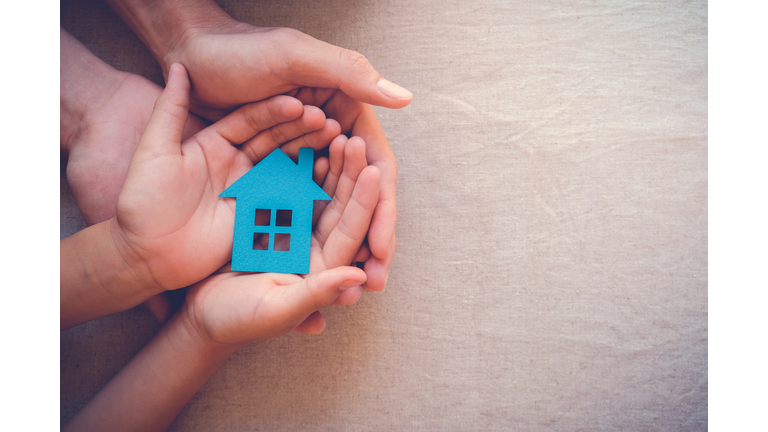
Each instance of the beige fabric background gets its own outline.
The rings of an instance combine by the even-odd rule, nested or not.
[[[413,91],[413,104],[399,111],[376,109],[399,163],[397,250],[386,292],[366,295],[355,306],[327,311],[328,329],[318,337],[295,335],[251,344],[232,356],[181,412],[171,431],[253,430],[437,430],[628,430],[699,431],[707,429],[707,3],[702,1],[409,1],[266,1],[228,0],[219,2],[233,17],[256,25],[293,27],[322,40],[362,52],[383,75]],[[65,421],[81,408],[160,328],[141,306],[61,333],[61,421]],[[110,9],[98,1],[61,0],[61,25],[108,63],[161,83],[162,75],[147,50]],[[61,237],[85,226],[61,175]]]

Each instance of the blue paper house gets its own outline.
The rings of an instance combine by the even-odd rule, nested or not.
[[[312,179],[314,149],[302,148],[299,152],[298,166],[278,148],[219,195],[221,197],[233,197],[237,198],[233,245],[232,270],[239,271],[307,274],[309,270],[312,218],[314,200],[327,200],[331,199]],[[268,242],[256,240],[262,235],[268,238]]]

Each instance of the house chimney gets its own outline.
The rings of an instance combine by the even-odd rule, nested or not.
[[[299,148],[298,164],[299,170],[300,175],[312,179],[314,149],[310,148]]]

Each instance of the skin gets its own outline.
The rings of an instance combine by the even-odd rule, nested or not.
[[[254,165],[241,146],[265,131],[301,116],[304,108],[297,99],[287,96],[278,96],[262,102],[246,105],[214,124],[181,142],[187,120],[189,82],[183,67],[177,65],[174,85],[162,93],[132,158],[116,207],[116,216],[94,225],[61,241],[61,328],[67,328],[100,316],[129,308],[159,293],[191,285],[211,274],[229,260],[234,222],[234,200],[220,200],[217,195]]]
[[[211,0],[156,0],[107,0],[110,4],[150,49],[167,76],[170,64],[177,62],[187,67],[192,84],[191,109],[194,113],[210,120],[216,120],[242,104],[281,94],[293,95],[303,102],[320,107],[328,118],[337,120],[343,134],[359,136],[366,142],[366,162],[380,169],[381,177],[379,200],[367,240],[371,255],[364,265],[368,279],[365,290],[376,291],[384,289],[395,249],[396,199],[397,164],[388,142],[370,104],[393,108],[402,108],[410,103],[413,94],[382,77],[361,54],[325,43],[295,30],[283,28],[259,28],[234,20]]]
[[[349,264],[359,256],[377,201],[380,181],[378,169],[365,163],[365,143],[357,137],[338,136],[330,145],[327,169],[316,166],[316,178],[323,177],[322,188],[334,199],[327,205],[318,209],[317,222],[312,235],[310,274],[303,276],[283,274],[247,274],[223,270],[190,287],[183,308],[169,320],[157,336],[74,417],[64,426],[62,430],[149,431],[165,430],[189,399],[231,354],[248,342],[278,336],[292,330],[308,333],[320,333],[326,326],[319,309],[334,305],[341,306],[355,303],[360,297],[366,277],[365,272]],[[157,104],[130,168],[127,183],[132,181],[134,162],[141,164],[147,159],[163,159],[175,157],[177,152],[169,144],[145,145],[147,136],[158,142],[175,142],[185,119],[179,115],[188,97],[183,68],[174,66],[166,89]],[[220,199],[226,207],[235,199]],[[225,126],[216,132],[233,131]],[[178,213],[186,213],[180,207]]]
[[[115,217],[118,197],[124,183],[131,158],[147,125],[155,101],[162,92],[162,88],[142,77],[116,70],[100,60],[64,29],[60,29],[61,53],[60,111],[61,147],[62,156],[67,158],[66,178],[88,227]],[[260,132],[240,148],[253,160],[257,160],[259,151],[266,151],[282,145],[319,148],[324,146],[340,133],[338,122],[326,118],[321,110],[313,106],[305,106],[298,118]],[[162,294],[148,299],[146,304],[159,320],[165,321],[179,305],[184,296]],[[181,140],[185,140],[209,125],[207,121],[190,114],[183,130]],[[318,170],[327,165],[327,159],[320,158]]]

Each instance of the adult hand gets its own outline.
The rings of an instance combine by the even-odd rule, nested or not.
[[[328,118],[338,121],[343,133],[361,137],[366,142],[366,156],[369,163],[379,168],[381,173],[380,198],[367,240],[372,254],[364,266],[368,279],[364,287],[368,291],[382,291],[386,284],[390,266],[396,248],[395,227],[397,216],[396,202],[397,162],[370,103],[397,109],[408,104],[412,97],[411,93],[382,78],[361,54],[322,42],[295,30],[284,28],[259,28],[233,21],[212,28],[190,30],[177,46],[164,58],[182,63],[188,68],[193,85],[193,111],[210,118],[216,118],[234,107],[246,102],[284,93],[294,96],[306,104],[321,107]]]
[[[156,100],[162,92],[161,87],[142,77],[116,70],[99,59],[64,29],[60,29],[61,43],[61,152],[68,158],[66,173],[68,182],[86,224],[90,226],[114,218],[119,193],[123,186],[132,155],[144,131]],[[338,123],[325,117],[318,107],[306,106],[299,120],[263,131],[242,150],[254,158],[254,151],[267,151],[290,141],[292,146],[308,146],[317,148],[325,145],[340,133]],[[159,320],[165,321],[173,309],[170,299],[164,296],[179,297],[165,292],[146,301],[146,305]],[[195,115],[189,115],[182,134],[182,141],[202,130],[209,124]]]
[[[354,100],[341,91],[328,89],[302,88],[288,93],[305,103],[321,106],[328,117],[338,121],[343,133],[361,137],[365,143],[365,156],[368,163],[379,168],[381,181],[378,201],[366,239],[371,255],[366,259],[364,268],[368,279],[363,287],[368,291],[381,291],[385,287],[396,246],[395,225],[397,217],[396,198],[396,187],[398,168],[395,158],[371,105]],[[292,147],[292,143],[283,147]]]
[[[192,111],[212,120],[219,118],[242,104],[263,99],[303,87],[338,89],[354,100],[390,108],[401,108],[411,103],[412,93],[383,78],[361,54],[320,41],[297,30],[286,28],[260,28],[229,19],[214,26],[187,29],[169,52],[162,57],[161,64],[167,77],[167,65],[178,62],[184,64],[189,73],[192,84]]]
[[[234,202],[219,199],[218,194],[253,166],[247,152],[236,147],[241,144],[257,142],[275,148],[290,138],[302,139],[303,115],[306,109],[301,102],[289,96],[280,96],[245,106],[183,142],[181,138],[188,114],[189,81],[182,65],[172,67],[168,85],[159,98],[131,161],[123,188],[118,199],[115,218],[90,227],[61,241],[61,321],[64,328],[133,306],[165,290],[180,288],[201,280],[229,260],[234,224]]]
[[[60,29],[61,54],[60,105],[61,153],[67,157],[66,175],[68,184],[77,202],[79,210],[88,226],[114,218],[118,194],[122,188],[132,155],[144,131],[155,101],[162,92],[161,87],[140,76],[116,70],[99,59],[64,29]],[[190,114],[182,135],[184,140],[206,127],[208,123]]]
[[[146,44],[160,63],[167,76],[168,66],[175,62],[183,63],[189,72],[193,88],[192,111],[211,120],[217,119],[241,104],[280,94],[296,94],[300,100],[316,100],[327,116],[338,121],[342,127],[342,133],[361,136],[365,141],[367,161],[381,170],[381,195],[368,238],[372,254],[365,267],[368,278],[365,288],[372,291],[384,289],[395,248],[396,198],[397,163],[374,112],[370,104],[399,109],[410,103],[412,96],[410,92],[382,78],[362,55],[315,39],[298,31],[285,28],[260,28],[235,21],[211,0],[188,0],[182,9],[171,0],[159,0],[149,3],[138,0],[107,0]]]

